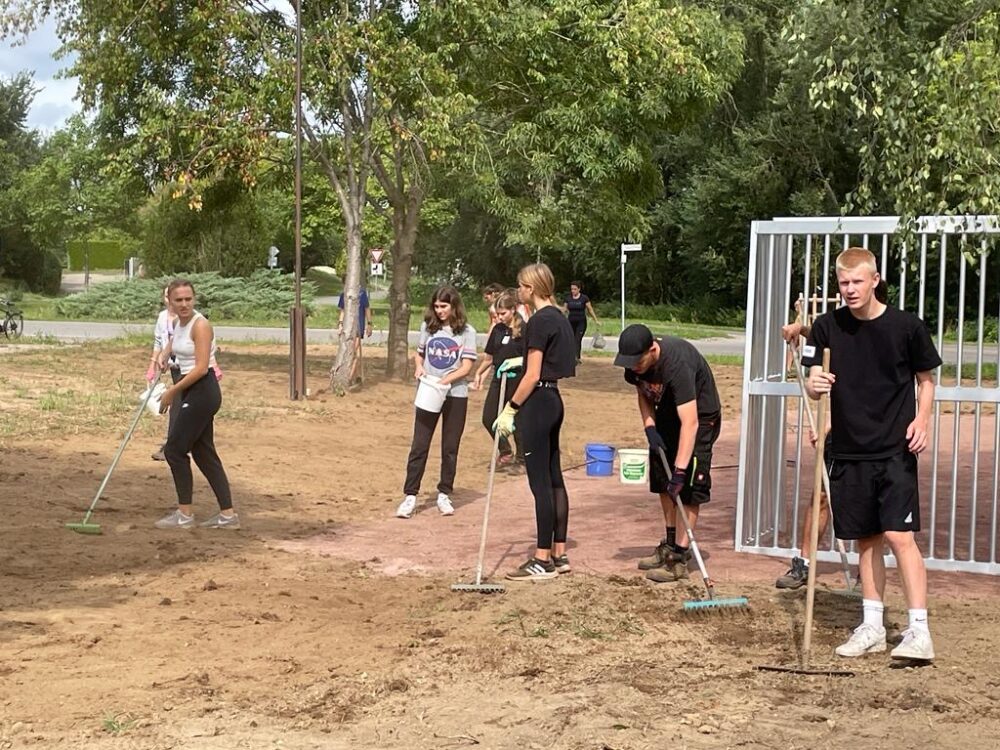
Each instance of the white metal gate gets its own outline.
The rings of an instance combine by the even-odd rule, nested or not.
[[[779,329],[791,319],[793,303],[801,291],[820,300],[820,312],[827,311],[837,290],[834,262],[837,254],[850,245],[871,249],[890,290],[890,302],[927,320],[944,363],[937,371],[930,448],[919,458],[922,528],[917,537],[930,568],[998,574],[998,494],[1000,490],[1000,338],[1000,256],[991,249],[1000,236],[1000,220],[994,216],[964,217],[921,217],[908,246],[897,217],[788,218],[751,223],[744,375],[735,542],[736,550],[785,556],[800,548],[800,511],[811,497],[814,453],[807,440],[808,424],[794,371],[788,372],[787,350]],[[820,549],[819,559],[833,561],[839,557],[829,549]]]

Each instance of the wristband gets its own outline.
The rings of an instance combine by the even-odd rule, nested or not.
[[[508,405],[515,411],[520,409],[521,405],[516,403],[511,400],[509,402],[508,400]]]

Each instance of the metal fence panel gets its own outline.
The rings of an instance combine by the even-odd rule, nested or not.
[[[801,508],[811,495],[814,452],[805,436],[809,424],[795,375],[780,330],[791,318],[794,303],[801,293],[807,307],[823,313],[837,305],[834,264],[837,253],[853,245],[871,249],[890,288],[890,303],[914,312],[928,322],[944,364],[936,370],[931,445],[920,458],[922,528],[918,538],[929,568],[999,574],[1000,517],[1000,261],[995,245],[1000,238],[1000,218],[993,216],[921,216],[914,232],[901,232],[898,217],[811,217],[752,222],[750,236],[746,335],[735,549],[790,557],[799,547]],[[836,561],[831,532],[819,554],[821,560]]]

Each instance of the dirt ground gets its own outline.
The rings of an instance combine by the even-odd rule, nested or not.
[[[659,510],[644,489],[586,476],[581,464],[585,442],[641,446],[633,395],[607,358],[588,360],[563,390],[567,407],[564,446],[571,501],[571,574],[544,584],[509,584],[504,595],[453,594],[449,584],[472,577],[491,445],[478,421],[483,395],[473,394],[460,460],[455,517],[443,518],[431,507],[438,467],[432,453],[417,517],[394,520],[411,432],[412,386],[381,380],[376,360],[363,391],[342,398],[322,392],[330,350],[309,350],[311,398],[303,404],[287,401],[286,351],[282,347],[226,345],[220,359],[227,373],[216,437],[245,527],[240,532],[156,531],[151,524],[174,503],[168,468],[148,457],[164,430],[164,421],[145,416],[98,508],[102,536],[77,536],[62,526],[81,517],[111,460],[133,408],[146,353],[137,343],[0,349],[0,487],[6,507],[0,537],[0,748],[594,748],[806,748],[832,746],[951,748],[1000,746],[1000,585],[985,576],[932,574],[931,620],[939,656],[934,666],[894,668],[885,654],[851,663],[858,676],[837,678],[761,672],[755,666],[797,662],[805,592],[778,593],[772,586],[784,563],[731,551],[740,370],[716,367],[727,420],[717,457],[716,496],[702,518],[703,540],[721,593],[750,596],[748,612],[685,616],[680,603],[700,594],[695,582],[653,586],[634,567],[660,535]],[[524,559],[534,537],[531,503],[524,476],[512,471],[498,478],[486,572],[497,579]],[[813,663],[834,666],[832,648],[858,620],[858,602],[833,593],[840,581],[832,568],[824,571],[818,601]],[[897,585],[889,596],[890,637],[905,626],[905,610]],[[196,480],[196,512],[207,518],[214,503],[201,477]]]

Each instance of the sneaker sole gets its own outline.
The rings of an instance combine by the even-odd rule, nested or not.
[[[883,642],[870,647],[863,652],[846,654],[841,652],[839,646],[835,651],[836,655],[846,658],[858,658],[864,655],[884,652],[887,648],[887,644]]]
[[[441,510],[439,507],[440,514],[443,516],[450,516],[454,515],[454,509],[448,510]]]
[[[928,662],[934,660],[935,656],[933,652],[928,655],[916,655],[912,653],[897,653],[895,649],[890,655],[891,659],[910,661]]]
[[[805,581],[801,582],[798,582],[794,584],[790,584],[781,582],[775,582],[775,588],[781,590],[796,590],[806,585]]]
[[[559,574],[555,570],[554,572],[527,576],[505,576],[505,580],[516,582],[527,582],[548,581],[557,578]]]
[[[564,567],[558,568],[556,570],[557,575],[562,575],[572,573],[572,569],[569,565]]]

